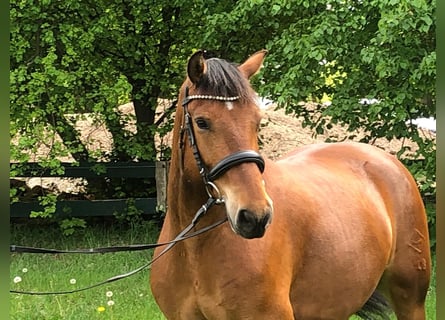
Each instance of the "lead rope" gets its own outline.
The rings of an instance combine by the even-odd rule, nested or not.
[[[225,217],[221,220],[211,225],[187,235],[196,225],[202,216],[206,214],[207,212],[213,205],[218,203],[217,199],[210,197],[207,201],[197,212],[189,225],[177,235],[174,239],[169,242],[160,245],[167,245],[161,252],[161,253],[147,263],[140,267],[127,273],[121,274],[107,279],[101,282],[88,286],[77,289],[61,291],[45,292],[28,291],[14,290],[10,290],[10,293],[33,295],[58,295],[69,294],[83,291],[97,287],[109,283],[129,277],[147,268],[170,250],[172,249],[175,244],[186,239],[196,236],[215,228],[227,221],[227,217]]]

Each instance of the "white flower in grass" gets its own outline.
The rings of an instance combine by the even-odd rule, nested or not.
[[[70,279],[70,284],[74,285],[75,283],[76,285],[76,279],[72,278],[74,279]]]
[[[22,278],[19,276],[17,276],[13,279],[14,283],[18,283],[22,281]]]
[[[111,307],[112,306],[114,305],[114,301],[113,300],[109,300],[107,303],[107,305]]]
[[[27,268],[23,268],[22,271],[23,273],[27,273],[28,271],[28,269]]]
[[[106,294],[106,296],[110,298],[111,297],[113,296],[113,292],[111,291],[107,291]]]

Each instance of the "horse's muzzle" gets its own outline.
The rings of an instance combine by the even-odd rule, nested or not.
[[[238,213],[236,218],[235,227],[235,232],[241,236],[248,239],[257,238],[261,238],[264,234],[266,229],[271,222],[272,218],[272,210],[268,209],[260,216],[246,209],[241,209]]]

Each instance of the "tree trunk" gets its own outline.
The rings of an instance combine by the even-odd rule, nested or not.
[[[47,114],[46,118],[48,122],[62,139],[63,143],[67,146],[71,144],[72,145],[81,147],[81,151],[75,152],[71,152],[72,157],[78,162],[86,161],[89,159],[88,152],[84,145],[80,139],[79,134],[74,127],[72,127],[69,123],[64,117],[57,114]]]
[[[132,86],[133,105],[136,117],[136,129],[137,131],[135,137],[134,142],[142,147],[142,158],[145,160],[154,160],[156,157],[156,153],[154,141],[154,131],[152,127],[154,123],[157,104],[157,100],[160,90],[159,86],[148,88],[145,80],[138,79],[134,80],[129,77],[129,81]]]

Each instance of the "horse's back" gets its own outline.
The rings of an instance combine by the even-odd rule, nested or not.
[[[277,165],[288,172],[292,172],[296,181],[304,179],[308,186],[315,185],[316,189],[320,188],[320,184],[324,182],[342,190],[347,191],[352,195],[363,186],[368,190],[376,191],[385,203],[400,203],[405,205],[414,203],[419,204],[420,194],[414,179],[409,172],[396,157],[376,147],[367,144],[350,142],[342,143],[329,143],[309,145],[296,150],[277,161]]]

